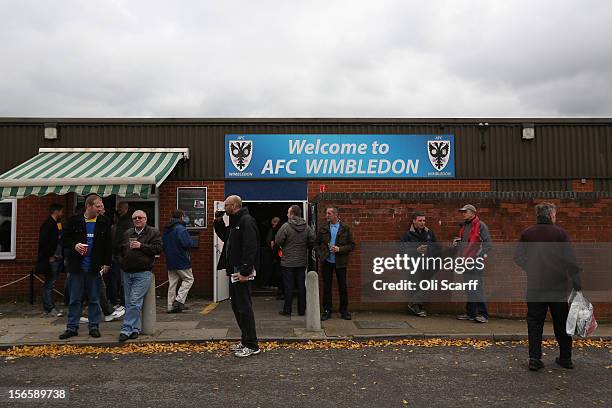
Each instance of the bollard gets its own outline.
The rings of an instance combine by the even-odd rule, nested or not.
[[[154,274],[151,280],[150,286],[145,296],[143,304],[142,313],[142,327],[141,334],[154,335],[156,331],[156,302],[155,279]]]
[[[321,331],[320,309],[319,298],[319,281],[317,271],[308,271],[306,279],[306,291],[307,297],[306,306],[306,331]]]

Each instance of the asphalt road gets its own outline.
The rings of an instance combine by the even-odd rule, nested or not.
[[[483,350],[455,347],[390,347],[355,350],[338,349],[320,350],[272,350],[247,359],[204,353],[143,354],[1,359],[0,388],[34,388],[65,387],[69,389],[71,407],[268,407],[408,407],[560,406],[575,407],[612,406],[612,350],[592,348],[575,350],[575,370],[562,369],[554,364],[555,349],[547,349],[544,370],[534,373],[526,370],[526,346],[494,346]],[[58,406],[62,404],[50,402],[8,402],[4,399],[0,406]]]

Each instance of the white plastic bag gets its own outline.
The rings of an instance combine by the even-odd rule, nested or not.
[[[581,291],[575,291],[573,290],[568,300],[570,307],[567,320],[566,321],[566,331],[568,335],[576,335],[583,338],[592,335],[597,327],[597,323],[594,314],[592,305],[584,296]]]

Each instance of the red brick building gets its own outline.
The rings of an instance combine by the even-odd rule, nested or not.
[[[228,194],[238,193],[257,214],[261,225],[265,225],[273,212],[284,214],[289,203],[316,204],[317,219],[322,222],[325,206],[338,206],[343,221],[351,225],[358,245],[349,263],[349,294],[352,309],[403,307],[397,304],[361,304],[360,245],[365,242],[396,241],[409,226],[412,212],[418,209],[425,211],[430,225],[441,241],[448,242],[457,234],[458,208],[468,202],[477,206],[482,219],[488,224],[494,242],[515,242],[522,229],[533,223],[533,207],[536,202],[551,201],[558,205],[558,223],[565,228],[576,242],[611,243],[612,211],[612,119],[270,119],[26,119],[0,118],[0,139],[4,147],[0,153],[0,174],[7,172],[39,154],[39,149],[128,148],[188,148],[190,157],[178,162],[166,179],[145,198],[129,196],[131,207],[148,210],[157,227],[163,226],[177,202],[178,188],[205,187],[205,223],[191,232],[198,237],[199,247],[192,252],[195,283],[191,293],[213,299],[216,290],[212,225],[215,201],[223,201]],[[286,180],[229,180],[225,173],[225,136],[231,134],[307,134],[454,135],[455,176],[443,179],[419,178],[401,179],[369,178],[313,178]],[[48,206],[55,201],[64,204],[70,213],[79,199],[76,193],[42,195],[3,201],[5,218],[10,218],[10,238],[0,254],[0,300],[27,296],[30,290],[29,275],[35,261],[39,226],[46,216]],[[501,316],[524,316],[526,307],[522,302],[490,303],[490,313]],[[612,304],[605,302],[596,304],[599,319],[612,319]],[[430,311],[460,311],[462,304],[438,303],[429,306]],[[155,270],[157,285],[167,280],[162,257]],[[125,198],[111,194],[105,200],[108,208]],[[35,282],[36,295],[40,294],[40,282]],[[507,273],[518,273],[510,266],[506,266]]]

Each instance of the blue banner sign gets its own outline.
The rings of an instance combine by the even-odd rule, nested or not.
[[[454,147],[454,135],[378,134],[227,134],[225,138],[225,178],[234,179],[299,178],[455,178]]]

